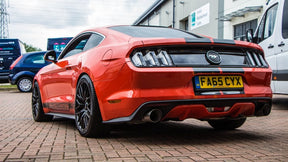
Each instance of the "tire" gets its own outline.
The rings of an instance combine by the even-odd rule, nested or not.
[[[51,121],[53,118],[53,116],[47,115],[44,114],[42,103],[39,87],[37,81],[36,83],[35,81],[34,86],[32,93],[32,114],[34,121],[38,122]]]
[[[32,78],[28,77],[24,77],[20,78],[17,82],[17,87],[20,92],[30,92],[32,91],[33,81],[32,83]]]
[[[81,135],[85,137],[101,137],[106,136],[109,132],[107,126],[103,125],[102,123],[102,119],[100,111],[98,102],[94,88],[93,84],[91,80],[87,75],[83,75],[79,80],[77,84],[75,102],[75,123],[78,130]]]
[[[233,130],[237,128],[238,128],[244,124],[246,120],[246,118],[239,118],[237,119],[229,119],[213,120],[209,120],[208,122],[210,125],[211,126],[215,129],[222,130]]]

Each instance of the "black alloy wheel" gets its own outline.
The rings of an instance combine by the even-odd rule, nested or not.
[[[242,117],[244,118],[230,119],[226,119],[212,120],[208,120],[208,122],[210,125],[211,126],[215,129],[220,130],[233,130],[240,127],[241,126],[245,123],[246,119],[246,117]]]
[[[81,135],[85,137],[94,137],[105,136],[108,132],[108,131],[107,127],[102,124],[102,119],[100,111],[93,84],[91,80],[87,75],[83,75],[79,80],[76,90],[75,107],[75,122],[78,130]]]
[[[32,114],[34,121],[38,122],[47,121],[51,121],[53,118],[53,116],[49,115],[45,115],[43,109],[41,98],[39,87],[37,82],[35,82],[34,85],[34,87],[32,91]]]

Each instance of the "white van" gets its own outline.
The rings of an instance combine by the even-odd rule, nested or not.
[[[273,91],[273,93],[288,94],[288,0],[271,0],[267,2],[268,5],[255,32],[253,38],[252,35],[253,31],[250,29],[246,34],[246,39],[251,42],[258,43],[263,49],[265,53],[266,59],[270,65],[273,71],[271,87]]]

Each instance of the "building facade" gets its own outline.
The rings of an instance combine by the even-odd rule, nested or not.
[[[255,32],[255,30],[259,21],[260,22],[261,17],[266,5],[266,0],[252,0],[254,1],[246,0],[225,0],[224,7],[224,16],[219,18],[220,21],[224,21],[224,25],[223,27],[225,32],[224,33],[224,38],[228,39],[245,40],[245,34],[248,29],[253,29]]]
[[[246,30],[251,28],[255,30],[260,19],[267,0],[252,0],[254,1],[246,0],[190,0],[156,0],[156,2],[137,19],[132,25],[141,25],[160,26],[171,27],[209,36],[211,37],[218,38],[244,40]]]

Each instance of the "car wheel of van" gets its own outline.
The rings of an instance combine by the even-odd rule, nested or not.
[[[32,84],[32,79],[29,77],[23,77],[19,79],[17,83],[18,90],[22,92],[31,92],[33,83]]]
[[[243,125],[246,120],[246,118],[239,118],[235,119],[227,119],[213,120],[209,120],[208,122],[213,128],[221,130],[232,130],[238,128]]]
[[[79,80],[78,85],[77,83],[75,102],[75,122],[78,130],[81,135],[85,137],[99,137],[104,136],[108,134],[108,130],[106,126],[102,124],[102,119],[96,95],[93,84],[89,77],[87,75],[83,75]]]
[[[32,113],[33,119],[37,122],[47,121],[51,121],[53,118],[53,116],[47,115],[44,114],[42,103],[39,87],[37,81],[36,83],[35,81],[34,86],[32,93]]]

